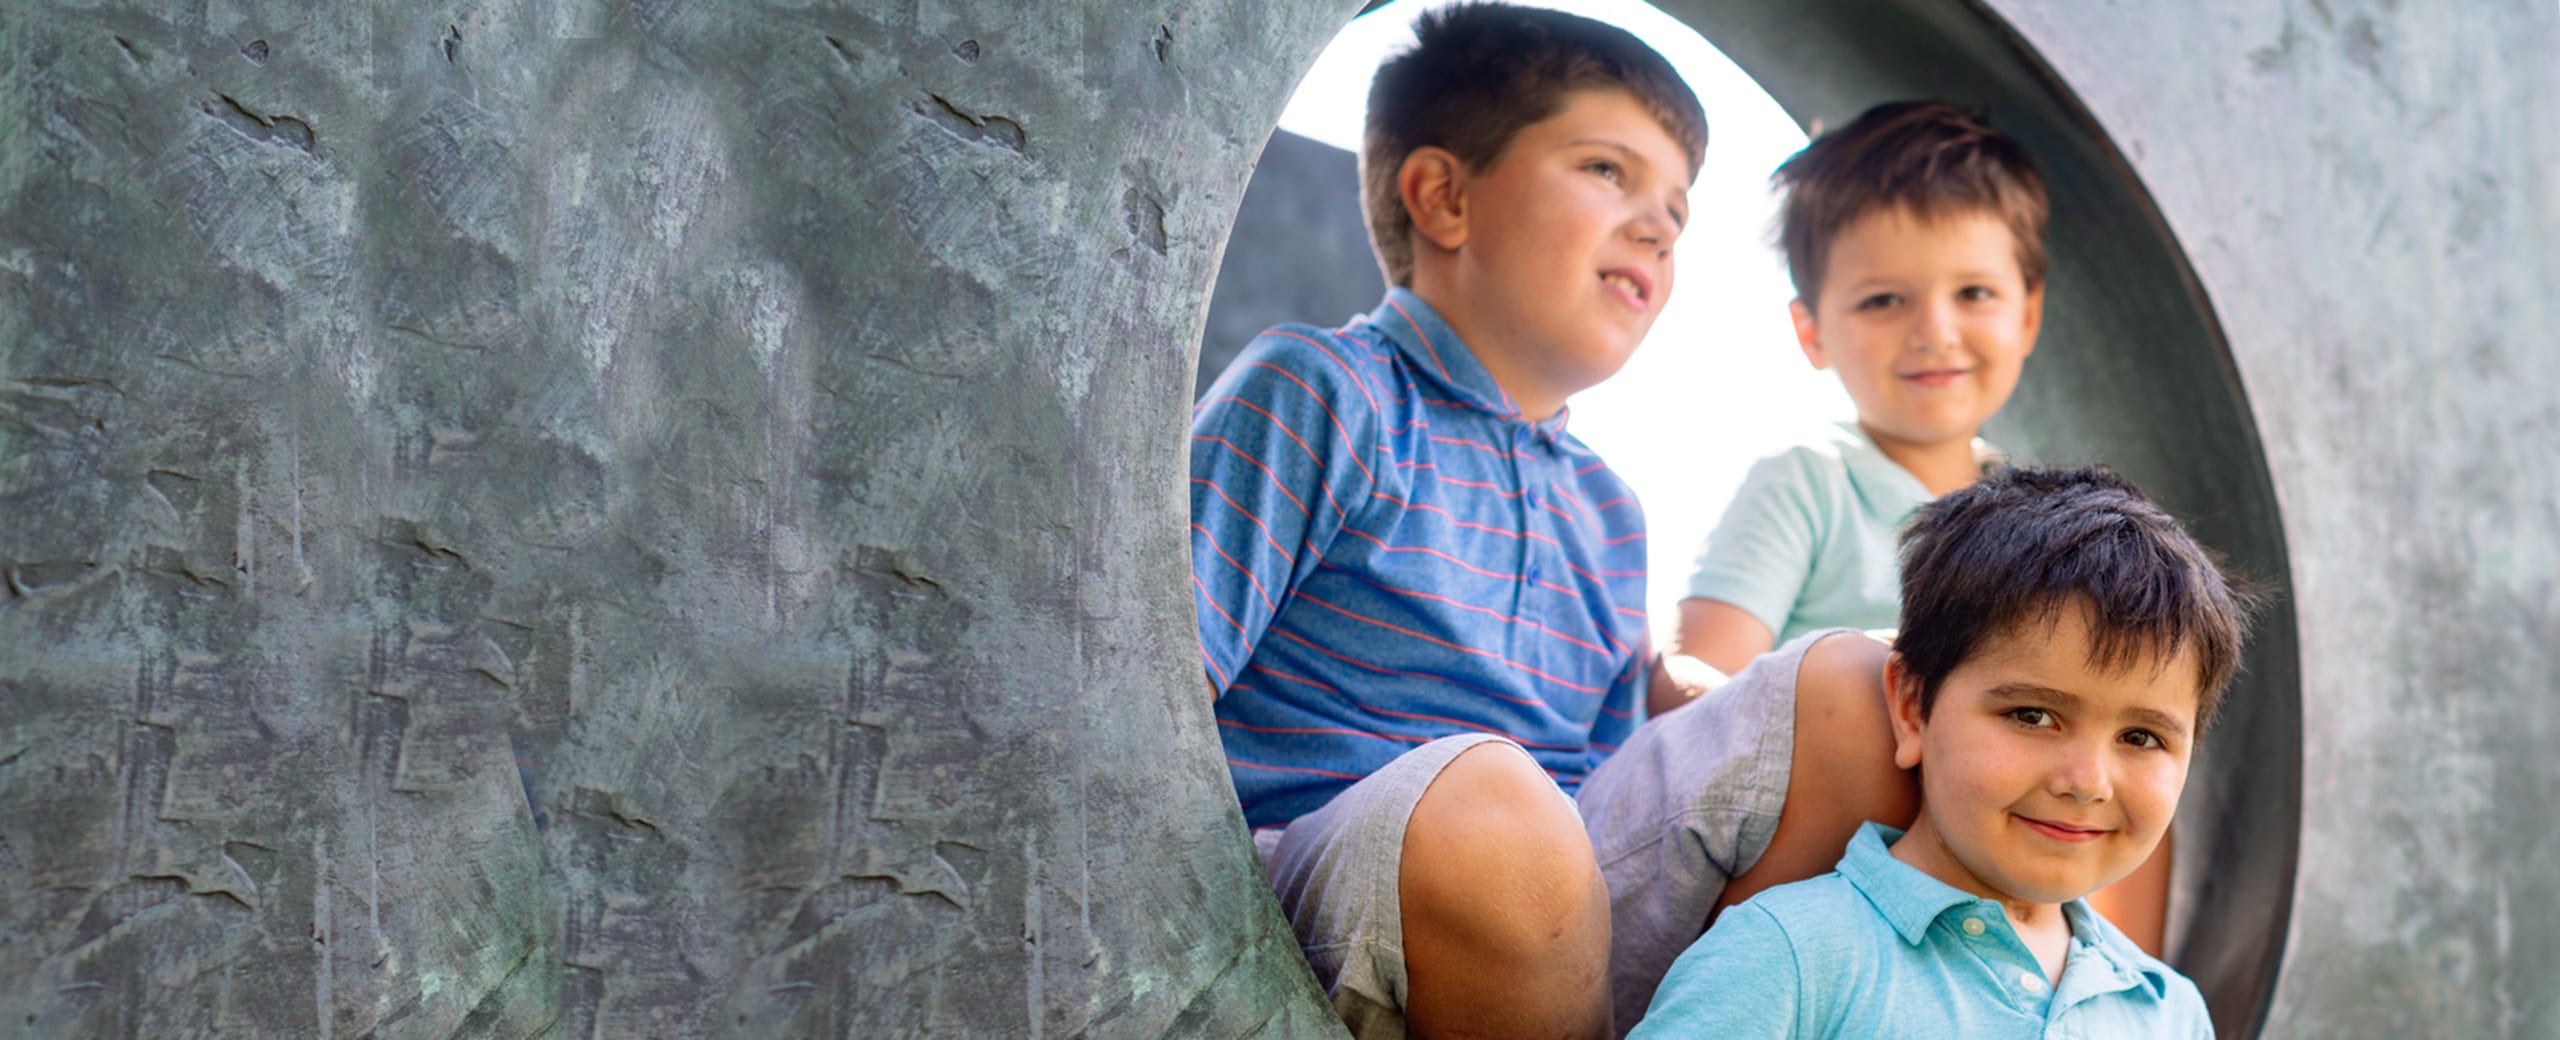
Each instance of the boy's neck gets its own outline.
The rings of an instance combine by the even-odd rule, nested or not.
[[[1969,894],[1999,903],[2014,932],[2036,957],[2049,982],[2058,982],[2070,938],[2069,924],[2062,905],[2020,899],[1991,887],[1956,858],[1938,833],[1924,804],[1909,830],[1889,848],[1889,855],[1920,872]]]
[[[1541,423],[1560,412],[1572,392],[1551,388],[1522,362],[1527,353],[1499,335],[1498,324],[1459,305],[1464,296],[1443,273],[1419,264],[1407,289],[1429,304],[1519,410],[1521,418]]]
[[[1899,440],[1880,433],[1861,418],[1859,427],[1886,457],[1914,476],[1933,498],[1973,485],[1981,479],[1981,463],[1975,453],[1972,434],[1950,440],[1927,443]]]

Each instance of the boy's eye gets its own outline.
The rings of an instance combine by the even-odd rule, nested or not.
[[[2156,734],[2146,730],[2130,730],[2122,736],[2125,743],[2147,750],[2165,747],[2165,742]]]
[[[1595,160],[1585,165],[1586,170],[1595,173],[1612,182],[1617,182],[1623,180],[1623,173],[1619,165],[1614,162],[1606,160]]]
[[[1878,310],[1890,308],[1898,305],[1902,299],[1897,293],[1879,293],[1860,299],[1855,305],[1856,310]]]
[[[2047,709],[2032,707],[2020,707],[2009,710],[2005,714],[2016,722],[2031,728],[2051,728],[2055,723],[2053,713]]]
[[[1958,291],[1958,299],[1969,302],[1979,302],[1995,298],[1996,294],[1992,289],[1982,286],[1968,286]]]

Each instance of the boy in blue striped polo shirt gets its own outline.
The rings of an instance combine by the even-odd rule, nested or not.
[[[1673,286],[1672,252],[1707,135],[1698,101],[1661,57],[1622,30],[1560,12],[1471,3],[1424,15],[1414,48],[1382,64],[1373,83],[1361,164],[1365,208],[1390,289],[1377,309],[1336,329],[1286,324],[1256,338],[1198,404],[1192,446],[1192,560],[1200,642],[1233,780],[1274,888],[1334,1006],[1356,1035],[1610,1036],[1611,908],[1602,873],[1570,795],[1635,729],[1655,664],[1644,619],[1644,518],[1630,490],[1567,430],[1566,398],[1616,373],[1648,330]],[[1874,739],[1832,743],[1890,776],[1872,788],[1901,790],[1881,751],[1884,711],[1862,704]],[[1815,799],[1839,819],[1899,818],[1857,802],[1855,782]],[[1741,740],[1785,772],[1793,725]],[[1749,801],[1759,819],[1773,819],[1782,786]],[[1835,748],[1795,746],[1796,758],[1825,762]],[[1700,905],[1682,943],[1704,926]]]
[[[1842,684],[1890,701],[1895,765],[1918,772],[1921,808],[1907,831],[1865,824],[1831,875],[1771,888],[1730,910],[1671,967],[1633,1037],[2211,1037],[2212,1026],[2197,988],[2087,907],[2084,897],[2137,869],[2167,832],[2195,746],[2236,666],[2252,604],[2207,552],[2128,482],[2102,469],[2006,471],[1927,505],[1904,534],[1901,627],[1891,651],[1852,632],[1837,639],[1883,660],[1856,675],[1798,676],[1794,685]]]

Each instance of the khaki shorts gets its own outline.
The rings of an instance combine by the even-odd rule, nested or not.
[[[1832,629],[1803,635],[1760,657],[1700,700],[1644,723],[1619,751],[1589,775],[1577,798],[1611,900],[1611,992],[1616,1023],[1621,1035],[1638,1024],[1669,965],[1699,937],[1730,879],[1753,866],[1769,846],[1788,792],[1795,732],[1797,672],[1807,649],[1824,637],[1856,630]]]
[[[1267,875],[1312,967],[1353,1036],[1362,1040],[1396,1040],[1405,1036],[1406,973],[1399,896],[1402,845],[1411,813],[1428,787],[1455,756],[1482,743],[1513,743],[1492,734],[1443,737],[1407,751],[1371,775],[1351,785],[1322,808],[1281,827],[1253,834]]]

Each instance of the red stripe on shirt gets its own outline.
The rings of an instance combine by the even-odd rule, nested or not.
[[[1276,372],[1304,391],[1322,408],[1344,442],[1349,445],[1354,440],[1325,397],[1292,372],[1267,362],[1250,362],[1248,367],[1260,367]],[[1350,458],[1374,484],[1375,478],[1356,451],[1350,452]],[[1375,412],[1375,402],[1372,398],[1372,407]],[[1359,378],[1354,374],[1355,381]]]
[[[1324,343],[1300,334],[1279,329],[1272,329],[1268,333],[1298,340],[1316,348],[1352,379],[1370,405],[1375,414],[1384,414],[1378,402],[1359,370],[1352,367]]]
[[[1609,657],[1617,656],[1613,649],[1591,643],[1548,627],[1533,619],[1512,615],[1442,595],[1397,587],[1326,561],[1319,566],[1348,576],[1370,587],[1393,594],[1441,603],[1467,611],[1482,614],[1517,625],[1525,625],[1587,650]]]
[[[1215,400],[1230,402],[1259,414],[1268,420],[1285,435],[1299,446],[1319,472],[1325,471],[1325,460],[1282,419],[1252,402],[1233,397],[1226,397]],[[1347,512],[1334,497],[1328,480],[1319,484],[1329,502],[1336,510],[1339,516]],[[1357,452],[1355,447],[1349,451],[1353,458],[1357,461]],[[1362,464],[1363,473],[1368,472]],[[1370,482],[1375,485],[1374,476]]]
[[[1213,442],[1225,447],[1241,459],[1257,468],[1267,476],[1274,487],[1304,514],[1311,515],[1307,507],[1268,466],[1256,457],[1221,437],[1196,434],[1192,438],[1194,442]]]
[[[1492,652],[1447,641],[1379,619],[1366,616],[1310,595],[1302,588],[1297,591],[1296,598],[1325,608],[1352,619],[1462,653],[1490,658],[1515,669],[1574,691],[1594,695],[1604,694],[1606,689],[1584,686],[1508,659]]]
[[[1285,629],[1273,629],[1272,633],[1322,655],[1362,669],[1380,674],[1424,680],[1458,687],[1518,705],[1552,709],[1554,706],[1543,701],[1518,697],[1442,675],[1391,668],[1353,658],[1322,646]]]
[[[1267,542],[1279,553],[1286,564],[1294,565],[1294,555],[1279,543],[1257,513],[1235,502],[1214,481],[1194,476],[1191,481],[1208,487],[1231,508],[1251,521],[1263,532]]]
[[[1231,766],[1258,770],[1316,775],[1353,781],[1364,780],[1363,776],[1322,769],[1271,765],[1247,762],[1229,757],[1226,762]]]
[[[1276,605],[1251,569],[1237,561],[1216,543],[1214,534],[1197,523],[1192,523],[1191,528],[1207,538],[1208,543],[1215,553],[1244,575],[1268,608],[1276,615],[1277,611]]]
[[[1256,726],[1228,719],[1217,719],[1219,726],[1262,733],[1286,735],[1332,735],[1375,738],[1416,744],[1427,743],[1431,738],[1379,732],[1325,727],[1272,727]]]

